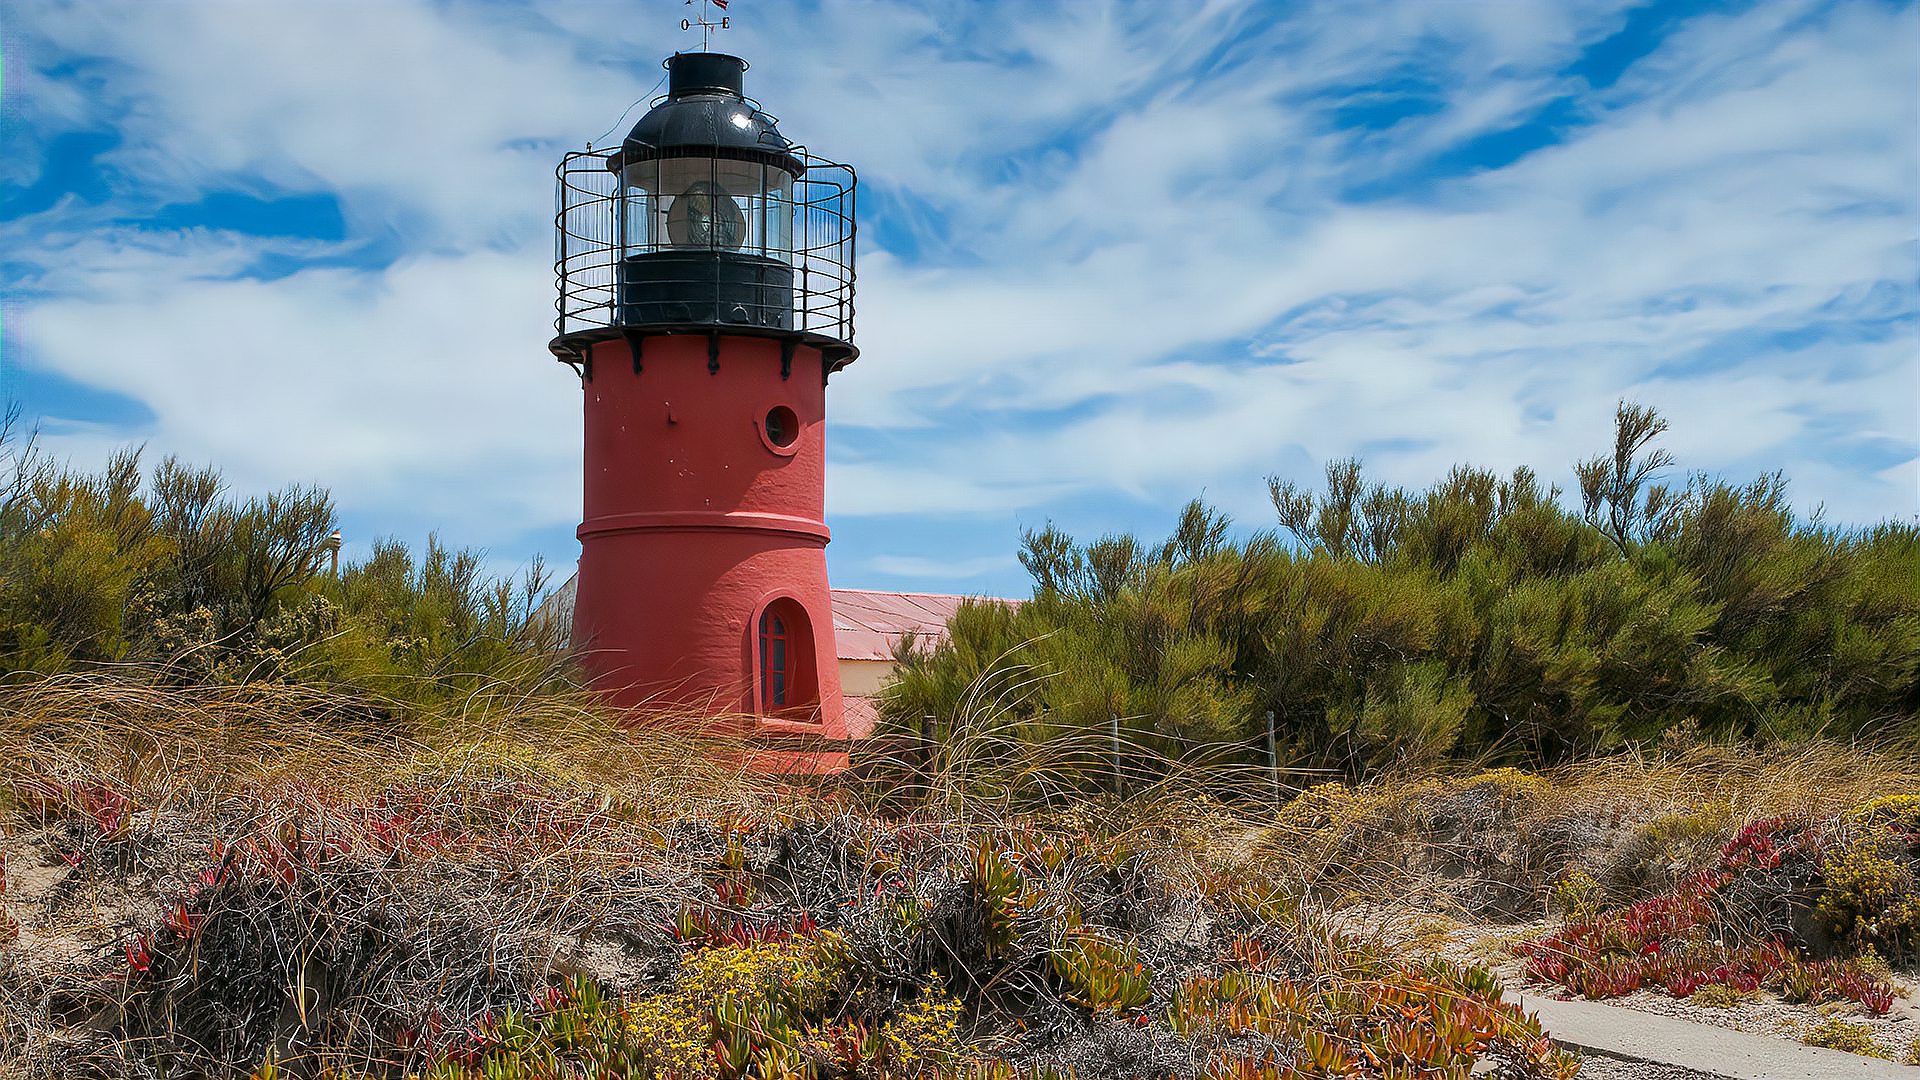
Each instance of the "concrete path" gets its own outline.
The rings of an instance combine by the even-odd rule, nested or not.
[[[1920,1080],[1920,1069],[1832,1050],[1804,1046],[1794,1042],[1582,1000],[1559,1000],[1528,993],[1508,992],[1506,998],[1538,1016],[1550,1037],[1580,1051],[1637,1061],[1657,1062],[1737,1080]]]

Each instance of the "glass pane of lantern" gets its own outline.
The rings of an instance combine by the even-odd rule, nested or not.
[[[758,165],[749,163],[707,158],[674,158],[659,162],[656,238],[666,248],[736,251],[746,247],[752,237],[747,214],[758,193]]]
[[[793,174],[759,162],[690,157],[641,161],[625,168],[621,247],[629,254],[665,249],[697,249],[745,252],[790,261],[793,247]]]
[[[769,166],[766,170],[767,181],[764,203],[765,235],[764,254],[790,262],[793,242],[793,216],[792,191],[794,180],[792,174]]]
[[[623,168],[617,241],[624,255],[640,254],[655,248],[660,243],[656,231],[660,163],[656,160],[646,160],[629,165]]]
[[[625,254],[634,254],[649,250],[653,244],[650,228],[653,217],[651,196],[640,188],[626,188],[621,196],[619,246]]]

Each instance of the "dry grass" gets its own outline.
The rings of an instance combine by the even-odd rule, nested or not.
[[[285,1029],[280,1002],[295,983],[294,1002],[335,1016],[324,1037],[352,1044],[425,999],[477,1014],[511,991],[583,962],[596,928],[658,936],[646,920],[691,884],[631,870],[660,851],[662,830],[674,821],[725,820],[817,804],[821,793],[747,772],[737,747],[670,732],[621,730],[590,698],[477,693],[448,714],[408,722],[388,703],[297,686],[155,687],[102,676],[66,676],[10,689],[0,707],[0,856],[12,879],[0,896],[18,940],[0,943],[0,1061],[37,1062],[36,1069],[138,1076],[144,1038],[164,1042],[178,1024],[253,1051],[252,1033]],[[183,897],[182,920],[217,911],[242,914],[196,940],[192,973],[173,973],[174,988],[157,993],[134,986],[131,951],[145,949]],[[272,875],[283,862],[325,877],[327,896],[289,894]]]
[[[104,676],[60,676],[9,690],[0,706],[0,736],[8,776],[82,777],[112,783],[151,811],[214,810],[225,800],[321,788],[343,799],[364,798],[407,776],[458,777],[474,767],[521,772],[567,786],[597,788],[649,803],[731,804],[790,794],[788,788],[748,772],[726,746],[666,729],[621,729],[617,714],[585,695],[477,692],[443,714],[409,721],[405,710],[380,700],[289,684],[194,687],[151,686]]]
[[[636,992],[672,975],[675,915],[708,901],[710,864],[742,844],[741,859],[782,879],[781,891],[764,894],[752,918],[774,926],[858,897],[911,849],[928,867],[966,866],[977,837],[1101,836],[1110,851],[1129,851],[1165,897],[1200,895],[1218,876],[1210,837],[1243,833],[1247,824],[1223,805],[1172,796],[1195,776],[1162,769],[1126,796],[1028,813],[1057,758],[976,753],[943,757],[927,803],[905,806],[875,790],[751,773],[741,743],[686,734],[686,724],[623,730],[591,697],[478,692],[444,713],[422,716],[390,702],[293,685],[162,687],[106,676],[66,676],[7,688],[0,700],[0,855],[12,878],[0,901],[18,938],[0,942],[0,1075],[146,1076],[158,1061],[189,1069],[259,1060],[266,1052],[367,1063],[396,1029],[466,1024],[559,979],[585,974],[616,992]]]
[[[1232,929],[1267,940],[1313,977],[1340,978],[1355,958],[1437,946],[1455,918],[1537,916],[1570,867],[1588,868],[1606,889],[1632,891],[1636,878],[1752,819],[1795,811],[1825,815],[1887,792],[1920,789],[1913,763],[1829,745],[1767,755],[1712,748],[1586,763],[1540,777],[1508,772],[1384,780],[1356,790],[1322,785],[1276,811],[1274,776],[1098,739],[1037,744],[998,723],[992,708],[935,755],[911,800],[885,777],[871,786],[789,780],[749,772],[741,745],[663,727],[627,730],[588,696],[483,691],[425,717],[389,702],[297,686],[161,687],[77,675],[10,687],[0,697],[0,912],[0,1076],[153,1076],[156,1061],[190,1070],[258,1060],[268,1052],[355,1064],[383,1061],[395,1029],[464,1024],[560,979],[584,975],[620,994],[644,993],[672,979],[681,951],[674,920],[711,903],[714,866],[736,864],[761,883],[747,923],[771,929],[823,911],[844,910],[855,935],[877,885],[914,867],[944,930],[926,939],[939,955],[897,955],[899,943],[874,930],[875,971],[935,964],[963,991],[983,943],[965,925],[964,869],[983,836],[1067,866],[1057,884],[1090,917],[1123,926],[1157,971],[1190,970],[1229,928],[1173,915],[1216,900],[1265,920]],[[968,990],[977,1006],[1017,989],[1031,1041],[1066,1031],[1070,1010],[1037,1004],[1046,986],[985,974]],[[1093,776],[1121,790],[1095,799],[1070,794]]]
[[[1559,769],[1545,776],[1562,806],[1617,806],[1624,812],[1639,806],[1659,813],[1688,812],[1707,808],[1723,809],[1731,819],[1743,822],[1763,817],[1800,813],[1822,817],[1889,793],[1920,790],[1920,764],[1906,756],[1835,743],[1819,742],[1761,752],[1746,748],[1711,745],[1695,746],[1669,756],[1630,755],[1594,760]]]
[[[1444,776],[1392,776],[1355,788],[1332,784],[1310,789],[1257,832],[1251,847],[1255,860],[1335,903],[1389,907],[1414,916],[1434,914],[1470,921],[1519,921],[1544,915],[1555,899],[1555,888],[1575,873],[1588,874],[1601,891],[1595,900],[1624,901],[1667,887],[1717,854],[1721,844],[1748,822],[1779,816],[1827,817],[1888,793],[1920,790],[1920,766],[1909,758],[1823,742],[1768,752],[1725,746],[1693,746],[1667,754],[1628,754],[1578,763],[1536,774],[1501,769]]]

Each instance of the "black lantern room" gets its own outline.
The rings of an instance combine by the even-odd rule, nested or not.
[[[854,176],[850,167],[816,158],[781,135],[775,119],[744,93],[745,61],[729,54],[680,53],[667,60],[668,92],[635,124],[617,149],[569,154],[558,169],[556,354],[568,360],[590,341],[637,333],[716,332],[803,337],[833,354],[838,366],[852,359]]]

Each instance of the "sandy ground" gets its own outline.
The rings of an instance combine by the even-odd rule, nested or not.
[[[1716,1074],[1703,1073],[1664,1064],[1623,1061],[1598,1055],[1587,1055],[1582,1062],[1579,1080],[1715,1080]]]

